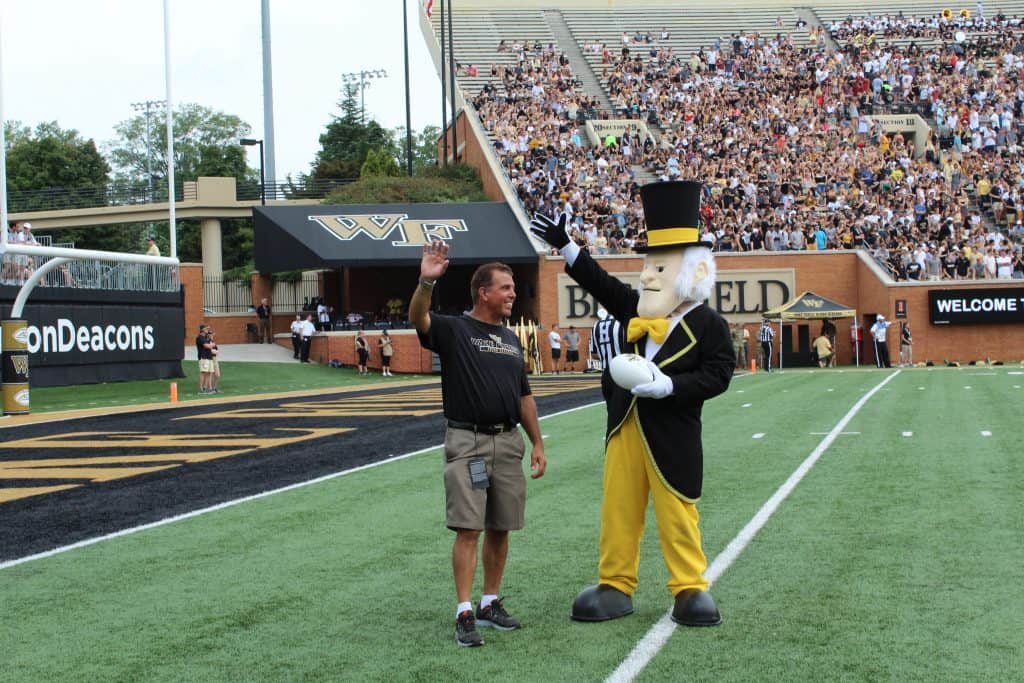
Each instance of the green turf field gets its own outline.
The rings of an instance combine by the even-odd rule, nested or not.
[[[222,377],[220,383],[221,395],[198,395],[198,372],[196,362],[182,362],[186,377],[177,380],[179,401],[214,401],[224,397],[231,398],[248,397],[256,394],[351,386],[359,384],[385,383],[411,379],[423,379],[421,375],[398,375],[393,378],[384,378],[377,371],[361,378],[353,367],[337,369],[325,365],[269,362],[220,362]],[[41,412],[165,402],[169,401],[171,379],[32,389],[32,412]]]
[[[525,623],[521,632],[484,632],[487,646],[466,651],[452,643],[454,599],[449,566],[451,535],[445,528],[438,450],[168,525],[0,570],[0,680],[446,680],[589,681],[607,678],[671,605],[652,518],[642,548],[641,579],[634,616],[603,624],[576,624],[567,617],[575,591],[595,580],[604,409],[600,405],[544,420],[549,473],[530,485],[526,530],[514,535],[503,591],[509,609]],[[712,588],[726,621],[717,629],[677,629],[640,675],[640,680],[851,680],[1019,680],[1024,667],[1020,616],[1024,611],[1024,519],[1020,413],[1024,376],[1006,368],[903,370],[870,399]],[[729,393],[705,406],[706,495],[700,505],[706,552],[714,559],[861,397],[894,371],[831,371],[760,374],[736,379]]]

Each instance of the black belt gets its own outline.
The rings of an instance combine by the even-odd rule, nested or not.
[[[517,423],[502,423],[486,425],[479,425],[469,422],[463,422],[450,419],[446,421],[449,428],[465,430],[491,435],[505,432],[509,432],[517,428]]]

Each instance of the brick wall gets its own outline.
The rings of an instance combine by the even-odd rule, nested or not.
[[[1024,325],[967,325],[933,326],[928,322],[928,289],[937,288],[1020,286],[1020,282],[962,282],[887,285],[853,252],[797,253],[719,254],[716,259],[721,280],[731,270],[792,268],[795,274],[795,295],[808,290],[856,310],[862,325],[870,326],[876,313],[884,313],[887,318],[895,320],[896,299],[905,299],[914,339],[914,360],[940,362],[946,359],[966,361],[989,358],[1015,362],[1024,359]],[[564,261],[560,256],[541,257],[538,278],[539,341],[546,372],[551,370],[550,349],[547,338],[551,323],[558,320],[557,278],[564,270]],[[854,364],[854,351],[850,338],[851,318],[837,320],[837,364]],[[640,272],[643,262],[643,256],[609,256],[596,258],[608,270],[620,272]],[[898,325],[893,325],[889,332],[890,357],[898,359]],[[874,364],[874,359],[869,336],[864,329],[864,348],[867,356],[861,356],[861,363]],[[580,325],[581,355],[585,356],[590,334],[589,325]],[[755,345],[758,323],[745,324],[751,335],[751,351]],[[812,339],[820,329],[820,323],[808,320]]]
[[[396,373],[429,373],[431,369],[431,353],[420,346],[418,338],[414,330],[396,330],[388,332],[392,339],[394,351],[391,364],[391,370]],[[357,360],[355,345],[356,331],[343,331],[341,332],[319,333],[313,338],[310,353],[310,361],[327,364],[332,359],[341,360],[345,365],[354,366]],[[362,332],[370,350],[368,368],[379,370],[381,366],[381,358],[377,341],[383,336],[379,331],[368,331]],[[291,341],[278,341],[286,347],[291,348]]]

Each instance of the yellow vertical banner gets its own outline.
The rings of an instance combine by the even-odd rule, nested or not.
[[[30,412],[28,341],[28,326],[26,320],[2,320],[0,324],[0,345],[2,360],[2,374],[0,374],[0,390],[2,394],[3,414],[13,415],[18,414],[26,414]]]

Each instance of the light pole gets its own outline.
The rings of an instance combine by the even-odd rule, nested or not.
[[[362,122],[365,123],[365,100],[364,93],[366,88],[370,85],[369,81],[375,78],[383,78],[387,77],[386,71],[382,69],[377,69],[373,70],[362,70],[358,72],[345,73],[341,76],[344,83],[357,83],[360,91],[361,109],[361,114]]]
[[[151,116],[153,111],[157,108],[165,105],[164,100],[146,100],[148,101],[131,103],[131,107],[136,111],[145,112],[146,172],[147,172],[148,202],[154,201],[153,194],[153,177],[151,165],[152,154],[151,141]]]
[[[265,182],[264,159],[264,143],[262,139],[244,138],[238,141],[241,145],[246,146],[259,145],[260,163],[260,191],[261,205],[265,205],[266,193]]]

